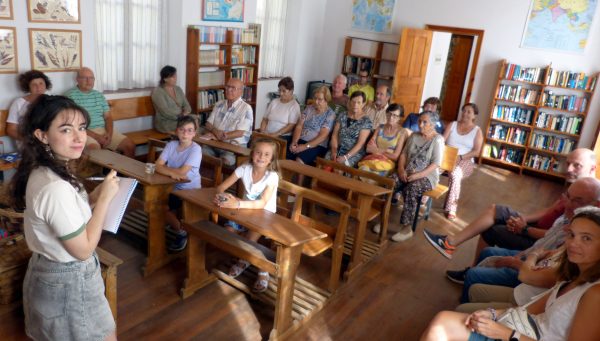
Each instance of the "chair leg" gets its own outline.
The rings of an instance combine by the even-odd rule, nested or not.
[[[428,197],[428,200],[426,204],[426,209],[424,215],[424,220],[428,220],[429,218],[430,213],[432,205],[432,198],[430,197]]]
[[[418,198],[413,222],[412,227],[413,232],[416,231],[416,228],[418,224],[419,216],[419,211],[421,204],[422,196],[421,194]]]

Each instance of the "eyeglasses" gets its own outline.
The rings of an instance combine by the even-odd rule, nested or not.
[[[386,114],[392,117],[399,118],[402,116],[399,114],[394,114],[387,112]]]
[[[567,200],[578,206],[583,206],[589,203],[582,198],[580,197],[573,197],[569,194],[568,190],[567,192],[563,193],[563,197]]]
[[[182,133],[186,133],[190,134],[191,133],[195,133],[196,130],[193,128],[183,128],[179,127],[181,128],[177,128],[178,131]]]
[[[224,87],[228,90],[239,90],[242,89],[234,86],[233,86],[227,85]]]
[[[87,80],[95,80],[95,77],[78,77],[78,79]]]

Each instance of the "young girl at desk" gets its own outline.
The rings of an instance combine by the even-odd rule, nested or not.
[[[214,201],[218,206],[226,208],[263,209],[276,213],[276,197],[279,178],[279,168],[277,160],[278,146],[274,141],[267,139],[258,139],[254,144],[251,151],[251,162],[238,167],[222,184],[217,187],[217,194]],[[228,221],[225,226],[230,232],[237,233],[247,232],[245,237],[255,242],[260,238],[260,234],[248,230],[232,221]],[[253,288],[254,292],[264,292],[268,287],[269,273],[265,271],[259,271],[258,276]],[[236,183],[241,178],[245,190],[244,201],[228,193],[223,192]],[[233,277],[238,276],[251,264],[245,260],[240,259],[229,269],[229,275]]]
[[[155,161],[156,167],[156,171],[177,180],[189,180],[189,182],[179,183],[175,185],[175,190],[189,189],[201,188],[199,168],[200,169],[202,152],[201,147],[192,140],[196,133],[197,127],[197,121],[191,116],[181,116],[177,119],[176,132],[178,140],[168,142],[159,158]],[[165,218],[167,222],[176,233],[176,238],[168,247],[169,251],[176,252],[181,251],[186,247],[187,241],[187,232],[181,227],[181,223],[177,215],[178,210],[182,207],[182,200],[172,194],[169,196],[168,207]]]
[[[21,151],[22,159],[11,183],[11,193],[17,208],[24,209],[24,232],[28,247],[33,252],[23,284],[23,303],[26,335],[35,340],[116,340],[114,319],[105,296],[99,261],[95,251],[100,238],[109,203],[117,192],[119,187],[115,170],[111,171],[100,185],[88,195],[80,181],[71,173],[68,163],[80,157],[87,139],[86,129],[90,121],[88,113],[66,97],[40,95],[23,118],[19,127],[19,134],[22,138]]]

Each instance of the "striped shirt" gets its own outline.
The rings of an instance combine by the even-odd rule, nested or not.
[[[212,124],[214,128],[226,132],[241,130],[245,131],[242,137],[229,140],[227,142],[238,145],[242,145],[245,146],[249,141],[253,125],[253,114],[252,107],[240,98],[232,104],[231,108],[227,108],[227,100],[219,101],[214,107],[207,121],[207,122]]]
[[[104,114],[110,110],[109,106],[103,94],[93,89],[86,93],[80,91],[78,87],[74,87],[66,92],[65,95],[73,100],[77,104],[87,110],[90,116],[90,123],[88,129],[101,128],[105,128],[105,123]]]

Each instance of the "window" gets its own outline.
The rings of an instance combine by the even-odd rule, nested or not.
[[[287,4],[287,0],[257,0],[257,22],[261,24],[261,30],[262,30],[259,66],[259,78],[282,77],[284,72],[284,43],[286,20]]]
[[[160,68],[162,67],[165,35],[163,28],[167,27],[166,19],[167,15],[166,1],[162,0],[95,0],[96,24],[96,85],[98,90],[110,90],[144,88],[156,85]]]

